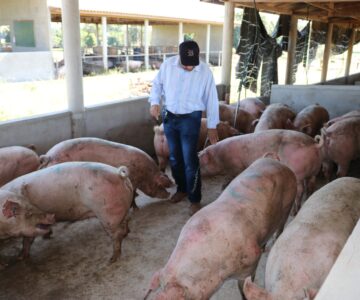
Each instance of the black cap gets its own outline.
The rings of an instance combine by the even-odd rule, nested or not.
[[[194,41],[192,40],[188,40],[183,42],[179,45],[179,52],[181,63],[182,65],[187,66],[195,66],[199,65],[199,52],[200,52],[198,44]]]

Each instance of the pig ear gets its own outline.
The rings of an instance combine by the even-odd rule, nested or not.
[[[256,119],[252,121],[251,125],[255,128],[258,123],[259,123],[259,119]]]
[[[246,278],[243,288],[244,295],[245,295],[247,300],[258,300],[262,299],[265,300],[269,300],[271,299],[270,295],[267,291],[262,288],[258,287],[256,284],[251,281],[251,277],[250,276]]]
[[[47,166],[50,161],[50,157],[46,155],[40,155],[40,164],[39,169],[41,169]]]
[[[263,158],[272,158],[272,159],[280,161],[280,159],[277,153],[273,152],[268,152],[264,154]]]
[[[302,130],[300,131],[309,135],[311,133],[311,129],[310,124],[309,124],[302,126],[300,130]]]
[[[20,205],[18,203],[7,200],[3,206],[2,211],[3,215],[7,218],[10,218],[16,216],[17,212],[20,208]]]
[[[289,119],[287,119],[286,124],[286,129],[289,129],[294,130],[295,128],[295,126],[294,126],[292,121]]]
[[[173,184],[173,183],[169,177],[166,174],[162,173],[157,176],[156,176],[155,180],[157,185],[162,187],[164,188],[168,188],[172,186]]]
[[[160,270],[156,272],[155,272],[151,279],[150,286],[148,290],[146,296],[145,294],[144,300],[146,300],[151,293],[151,292],[157,290],[160,285],[160,274],[161,270]]]
[[[304,290],[306,298],[305,296],[305,300],[311,300],[315,299],[316,296],[318,292],[318,290],[311,288],[306,289]]]

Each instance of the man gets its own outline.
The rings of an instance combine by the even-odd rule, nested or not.
[[[164,131],[168,142],[170,154],[169,158],[172,174],[177,185],[177,191],[170,200],[174,203],[182,201],[187,195],[191,203],[190,210],[190,216],[200,209],[201,193],[201,182],[197,146],[200,129],[202,111],[206,110],[207,116],[208,137],[212,145],[218,141],[216,126],[219,122],[219,106],[216,88],[212,73],[208,66],[199,60],[199,46],[194,40],[183,41],[179,46],[179,55],[170,58],[163,62],[159,71],[154,80],[149,99],[151,104],[150,113],[154,118],[158,119],[160,114],[160,101],[163,97],[163,107],[161,111],[164,127]]]

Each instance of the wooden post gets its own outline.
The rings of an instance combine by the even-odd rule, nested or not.
[[[324,50],[323,63],[321,78],[321,82],[325,82],[327,77],[328,65],[329,60],[330,56],[331,47],[332,41],[333,27],[333,23],[328,23],[328,28],[327,32],[325,48]]]
[[[350,38],[348,50],[346,64],[345,72],[345,76],[349,76],[350,72],[351,61],[352,57],[353,49],[354,41],[355,43],[356,32],[355,28],[353,28],[351,34],[351,38]]]
[[[290,30],[288,44],[287,64],[286,71],[285,84],[293,84],[292,74],[294,65],[295,65],[295,60],[297,37],[297,22],[298,20],[296,16],[292,15],[291,18]]]

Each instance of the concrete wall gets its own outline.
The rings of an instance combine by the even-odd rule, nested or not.
[[[51,51],[42,51],[40,52],[22,52],[0,53],[0,80],[9,81],[22,81],[45,80],[54,79],[55,71],[52,55]]]
[[[0,25],[10,25],[12,46],[14,51],[48,51],[51,49],[50,44],[50,16],[46,0],[0,0]],[[33,19],[34,23],[35,47],[16,47],[14,41],[14,21],[22,21],[20,20],[28,21]]]
[[[86,108],[86,126],[87,136],[93,136],[102,138],[135,146],[145,151],[150,154],[154,154],[153,141],[153,128],[154,124],[151,119],[149,111],[150,106],[146,98],[140,97],[140,98],[125,100],[108,104],[89,107]]]
[[[38,153],[43,153],[60,141],[70,138],[71,134],[71,125],[70,112],[58,112],[60,113],[48,114],[29,118],[10,121],[0,123],[0,147],[19,145],[24,145],[35,144]]]
[[[87,136],[97,137],[132,145],[142,149],[151,155],[154,155],[153,140],[153,128],[154,124],[150,117],[149,110],[149,105],[146,98],[136,98],[138,99],[125,100],[104,105],[95,106],[87,108],[85,113],[86,119]],[[54,145],[64,140],[71,138],[71,113],[66,111],[57,113],[43,115],[30,118],[16,120],[0,123],[0,147],[19,145],[24,145],[35,144],[38,154],[43,154]]]
[[[359,84],[356,82],[359,82],[360,78],[360,73],[356,73],[348,76],[338,78],[321,83],[317,83],[317,85],[350,85]]]
[[[151,45],[154,46],[166,46],[171,45],[177,48],[178,44],[178,25],[158,25],[152,26]],[[206,52],[206,40],[207,24],[183,24],[183,34],[190,33],[188,34],[195,33],[194,39],[198,42],[201,52]],[[217,51],[221,50],[222,46],[222,26],[216,25],[211,25],[210,47],[210,51]]]
[[[324,86],[320,85],[273,85],[271,93],[270,103],[274,103],[278,102],[287,104],[297,112],[298,112],[306,106],[317,103],[325,107],[329,112],[331,118],[335,117],[356,109],[360,109],[360,86],[342,85],[328,85]]]

